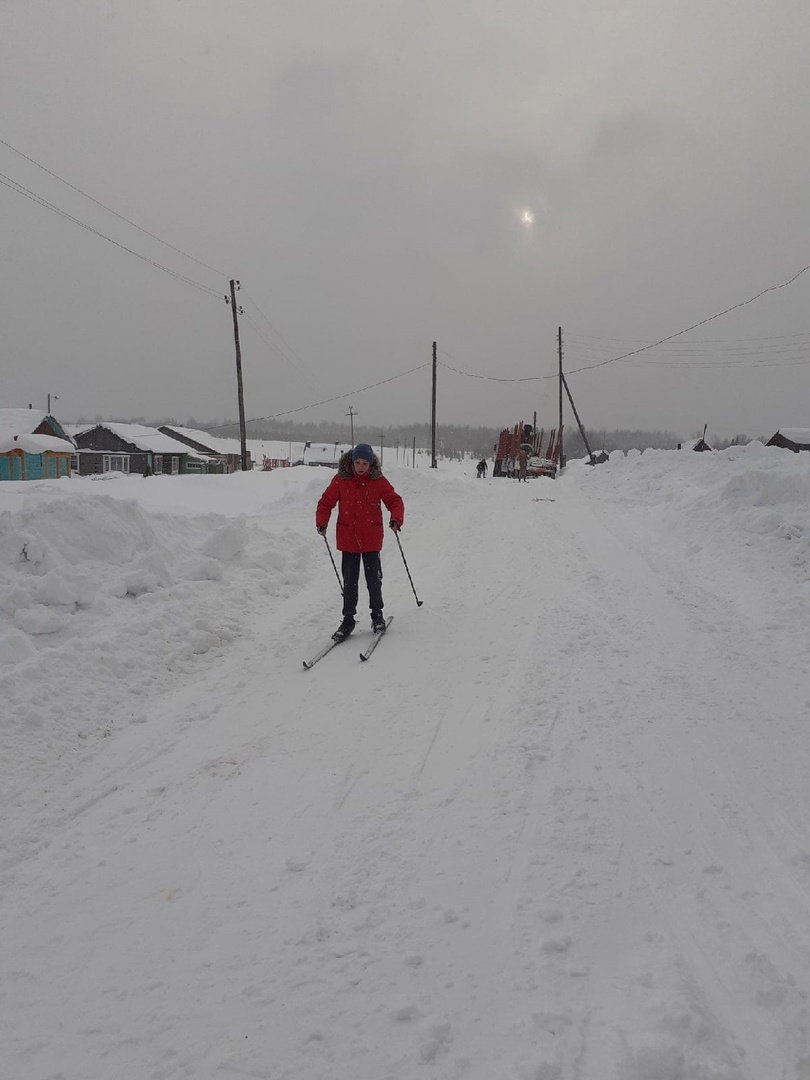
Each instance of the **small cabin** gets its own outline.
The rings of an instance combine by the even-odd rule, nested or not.
[[[709,443],[702,437],[679,443],[677,449],[681,450],[682,449],[692,450],[698,452],[703,452],[712,451],[713,449]]]
[[[775,446],[785,448],[797,453],[801,451],[806,451],[810,450],[810,429],[781,428],[770,438],[766,444],[768,446]]]
[[[337,469],[341,456],[352,448],[337,442],[327,443],[306,442],[302,456],[304,464],[311,466],[318,466]]]
[[[68,434],[51,414],[29,408],[0,409],[0,480],[12,481],[54,479],[71,475],[71,458],[75,451],[74,443]]]
[[[204,432],[185,428],[162,425],[157,430],[169,437],[187,446],[208,460],[208,473],[230,473],[241,470],[241,450],[236,440],[224,440],[213,437]],[[250,456],[248,452],[248,467],[252,468]]]

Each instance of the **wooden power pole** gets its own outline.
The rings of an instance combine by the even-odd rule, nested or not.
[[[237,314],[243,314],[243,309],[236,304],[235,293],[241,286],[238,280],[230,279],[230,298],[226,297],[226,303],[231,303],[234,332],[237,378],[238,400],[241,449],[241,467],[244,472],[248,471],[248,457],[246,443],[246,434],[241,355],[238,320]]]
[[[350,417],[351,434],[351,438],[352,448],[354,447],[354,416],[358,414],[354,413],[353,406],[349,405],[349,411],[346,415]]]
[[[431,434],[432,459],[431,468],[437,468],[436,451],[436,413],[437,391],[437,344],[434,340],[432,348],[432,391]]]
[[[564,457],[562,436],[563,430],[563,390],[564,386],[563,363],[563,358],[562,327],[558,327],[558,351],[559,381],[558,394],[559,398],[558,417],[559,454],[558,467],[561,472],[564,467]]]

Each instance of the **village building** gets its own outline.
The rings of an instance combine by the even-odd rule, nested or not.
[[[806,451],[810,450],[810,429],[780,428],[766,443],[767,446],[774,446],[789,449],[794,452]]]
[[[232,473],[241,470],[241,446],[238,440],[219,438],[204,431],[171,425],[162,425],[157,430],[183,444],[200,454],[206,455],[210,462],[208,472]],[[252,469],[251,456],[248,450],[248,468]]]
[[[698,452],[703,452],[712,451],[712,446],[703,437],[699,437],[679,443],[678,444],[677,449],[681,450],[682,449],[692,450]]]
[[[23,480],[54,479],[71,475],[71,459],[75,449],[71,437],[53,416],[46,412],[29,408],[0,408],[0,480]]]
[[[308,442],[305,446],[303,454],[303,463],[312,466],[319,466],[337,469],[340,458],[350,447],[336,442],[328,444]]]
[[[75,471],[84,476],[113,472],[146,475],[202,473],[221,470],[217,457],[196,450],[154,428],[133,424],[111,423],[98,424],[75,430],[74,437],[77,449],[75,455]]]

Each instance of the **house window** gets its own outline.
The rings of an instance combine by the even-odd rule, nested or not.
[[[153,471],[155,475],[163,473],[163,454],[156,454],[153,458]]]
[[[72,454],[70,458],[70,462],[71,472],[79,473],[78,454]]]
[[[105,455],[103,457],[103,472],[120,472],[129,473],[129,455]]]
[[[173,476],[179,472],[179,456],[172,456],[171,463],[171,472]]]

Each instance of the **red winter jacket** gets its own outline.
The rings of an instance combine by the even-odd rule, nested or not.
[[[337,522],[336,543],[338,550],[350,552],[380,551],[383,545],[384,529],[381,502],[385,504],[394,522],[401,526],[404,520],[404,503],[389,481],[383,476],[378,458],[374,456],[367,474],[361,478],[354,471],[350,451],[340,458],[337,473],[319,500],[316,513],[316,527],[328,525],[332,509],[339,503]]]

